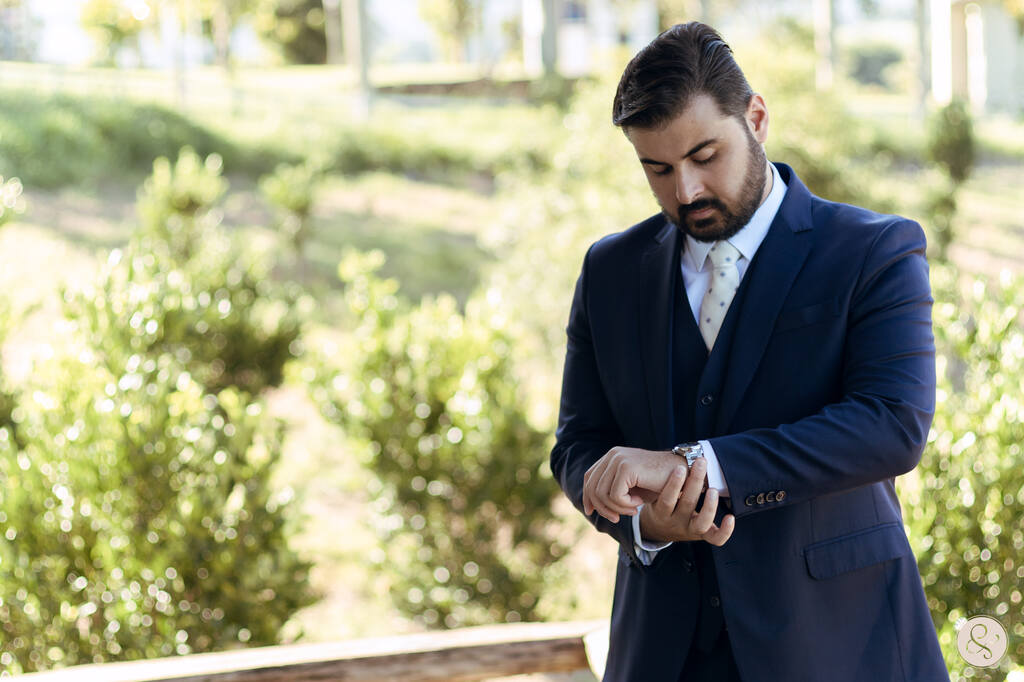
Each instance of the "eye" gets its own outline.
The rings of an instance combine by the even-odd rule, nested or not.
[[[701,165],[706,165],[710,163],[718,157],[713,153],[704,158],[698,159],[694,158],[693,160],[696,164]]]
[[[665,166],[658,169],[652,169],[652,174],[659,176],[666,176],[672,172],[671,166]]]

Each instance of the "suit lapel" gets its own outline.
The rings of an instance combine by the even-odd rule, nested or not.
[[[678,232],[673,224],[666,222],[665,226],[655,237],[655,242],[641,257],[640,281],[639,338],[640,355],[643,364],[651,421],[652,447],[669,447],[672,443],[674,426],[671,390],[671,339],[673,300],[676,279],[675,272],[679,265],[679,247]]]
[[[776,319],[809,252],[812,242],[811,195],[793,171],[783,164],[776,164],[787,184],[787,192],[778,212],[745,277],[746,291],[736,325],[727,363],[727,373],[722,391],[722,398],[716,420],[716,433],[725,433],[761,360]]]

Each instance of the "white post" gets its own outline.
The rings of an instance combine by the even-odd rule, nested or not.
[[[817,57],[816,70],[816,89],[821,90],[827,90],[832,88],[834,81],[834,66],[835,62],[834,45],[834,0],[814,0],[814,23],[815,49]]]
[[[343,24],[345,43],[345,51],[348,63],[356,70],[357,80],[356,92],[353,104],[353,114],[359,121],[368,118],[372,105],[372,92],[369,80],[369,60],[370,56],[368,22],[366,15],[366,0],[343,0],[344,19]]]

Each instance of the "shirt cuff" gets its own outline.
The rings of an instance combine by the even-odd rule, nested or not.
[[[659,543],[649,543],[644,541],[641,534],[640,525],[640,513],[644,505],[640,504],[632,518],[632,524],[634,536],[634,549],[638,558],[643,565],[647,566],[651,564],[658,552],[670,546],[673,542]]]
[[[702,447],[704,456],[707,464],[707,470],[706,475],[709,488],[715,488],[719,493],[719,497],[729,497],[730,493],[722,470],[713,448],[707,440],[700,440],[699,442]],[[633,527],[638,528],[638,524]]]

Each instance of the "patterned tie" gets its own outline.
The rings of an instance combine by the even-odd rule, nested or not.
[[[740,279],[736,261],[742,256],[739,251],[727,241],[717,241],[707,255],[713,265],[711,282],[700,307],[699,328],[709,352],[712,348],[739,284]]]

